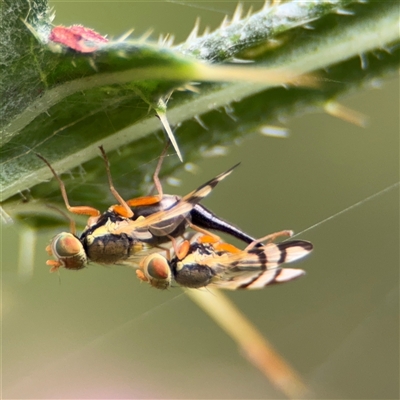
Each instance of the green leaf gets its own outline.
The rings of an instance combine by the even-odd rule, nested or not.
[[[147,163],[157,157],[163,147],[161,134],[158,141],[152,134],[162,131],[160,121],[154,116],[158,113],[176,127],[175,135],[185,161],[193,161],[214,146],[227,145],[233,140],[282,118],[320,108],[340,95],[359,89],[374,79],[393,73],[399,65],[398,34],[398,4],[390,2],[358,4],[350,1],[301,3],[291,2],[265,9],[242,19],[238,13],[231,23],[206,36],[197,38],[193,34],[188,42],[175,48],[154,44],[144,40],[127,40],[106,43],[93,53],[80,53],[49,42],[51,16],[44,1],[4,2],[2,13],[5,22],[1,29],[4,59],[2,71],[2,153],[1,189],[2,199],[15,203],[15,194],[30,188],[35,199],[51,199],[60,204],[59,188],[55,182],[37,184],[52,177],[51,173],[35,155],[36,151],[47,158],[59,173],[84,164],[86,184],[79,179],[64,179],[73,204],[86,204],[103,209],[113,202],[107,187],[104,168],[97,147],[102,144],[110,155],[112,171],[116,186],[124,197],[129,198],[145,193],[152,172]],[[318,87],[293,87],[289,90],[277,86],[277,82],[290,80],[288,76],[317,71]],[[213,65],[197,62],[193,55],[208,61],[226,61],[233,57],[253,60],[253,64],[236,66]],[[204,83],[196,87],[198,91],[173,91],[178,87],[186,87],[191,81],[218,81],[226,83]],[[178,158],[169,157],[163,169],[164,176],[179,166]],[[311,20],[314,28],[311,32],[304,28]],[[368,68],[359,60],[368,60]],[[169,107],[163,114],[163,103]]]

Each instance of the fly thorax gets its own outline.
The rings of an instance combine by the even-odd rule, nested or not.
[[[176,282],[181,285],[186,287],[193,288],[198,288],[206,286],[211,282],[215,274],[211,268],[205,265],[202,265],[195,261],[191,254],[183,260],[177,262],[175,268],[173,268],[174,277]]]
[[[106,232],[110,232],[126,224],[126,221],[119,221],[115,222],[113,221],[109,218],[106,222],[104,226],[102,227]]]
[[[138,251],[142,250],[143,245],[141,243],[125,234],[112,234],[103,231],[102,227],[85,237],[85,243],[84,243],[88,257],[91,261],[103,264],[117,264],[122,262]]]

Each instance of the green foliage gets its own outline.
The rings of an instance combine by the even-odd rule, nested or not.
[[[313,110],[342,94],[359,89],[378,77],[386,76],[396,70],[399,64],[397,3],[373,2],[364,4],[348,1],[338,1],[334,5],[324,2],[291,2],[263,10],[242,19],[238,12],[231,22],[212,33],[201,37],[192,36],[188,42],[176,47],[158,45],[140,39],[109,42],[94,53],[79,53],[48,41],[52,18],[45,1],[16,1],[3,2],[1,34],[2,52],[1,110],[2,114],[1,183],[2,200],[19,201],[18,192],[31,188],[33,198],[60,203],[59,189],[55,182],[38,184],[51,177],[51,173],[36,156],[36,151],[46,157],[60,173],[84,163],[85,183],[80,179],[65,179],[73,204],[89,204],[103,210],[112,202],[106,183],[103,164],[98,157],[98,145],[103,144],[110,157],[116,186],[126,198],[142,195],[153,170],[147,163],[158,156],[163,145],[160,121],[154,116],[162,111],[162,105],[168,101],[167,116],[172,126],[180,126],[175,132],[185,162],[201,157],[202,152],[221,144],[226,145],[235,139],[284,117]],[[318,87],[293,87],[288,90],[271,81],[265,69],[265,83],[258,76],[253,66],[300,74],[318,71]],[[236,58],[253,60],[254,64],[238,66],[238,79],[228,78],[221,66],[209,67],[196,60],[193,56],[209,62],[221,62]],[[193,81],[224,81],[233,79],[230,83],[204,83],[197,87],[199,91],[173,91],[179,87],[185,87]],[[169,157],[163,171],[164,176],[180,165],[178,158]],[[314,29],[304,29],[311,21]]]

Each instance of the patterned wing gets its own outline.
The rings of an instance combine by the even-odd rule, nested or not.
[[[239,164],[237,164],[230,169],[207,182],[181,199],[167,210],[163,210],[142,218],[140,217],[133,221],[127,220],[117,226],[111,233],[115,234],[119,234],[123,233],[134,236],[136,231],[141,232],[153,227],[157,228],[157,224],[161,223],[165,224],[169,221],[177,226],[188,214],[193,208],[197,204],[211,192],[217,184],[229,175]]]
[[[305,271],[300,269],[280,268],[279,266],[284,263],[289,263],[304,257],[312,251],[313,245],[309,242],[298,240],[279,243],[279,244],[270,243],[262,247],[256,247],[247,251],[245,250],[234,254],[226,253],[212,259],[210,258],[206,264],[217,273],[210,284],[218,288],[231,290],[246,289],[260,289],[271,284],[282,283],[290,281],[304,275]]]
[[[298,278],[306,273],[300,269],[279,268],[281,264],[294,261],[304,257],[312,251],[313,247],[311,243],[299,240],[289,241],[277,244],[270,243],[260,247],[255,247],[243,250],[218,250],[210,243],[203,243],[194,239],[185,257],[181,259],[175,256],[169,261],[164,255],[155,254],[144,257],[141,261],[138,273],[139,279],[148,282],[154,287],[164,289],[170,287],[173,280],[181,286],[191,288],[201,288],[210,285],[222,289],[234,290],[243,289],[261,289],[270,284],[283,283]],[[195,238],[200,236],[195,234]]]

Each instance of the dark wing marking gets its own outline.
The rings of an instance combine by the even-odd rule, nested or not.
[[[167,210],[160,211],[143,218],[139,218],[135,221],[127,220],[117,226],[111,233],[116,234],[124,233],[131,234],[137,229],[150,227],[154,224],[181,216],[190,212],[197,203],[198,203],[210,193],[217,184],[229,175],[239,164],[237,164],[230,169],[207,182],[185,196]]]
[[[218,276],[211,285],[224,289],[232,290],[241,289],[259,289],[271,284],[286,282],[298,278],[306,273],[300,269],[280,268],[281,263],[289,263],[304,257],[311,252],[313,247],[310,242],[295,240],[276,244],[270,243],[261,248],[254,248],[248,251],[243,251],[237,254],[225,253],[218,257],[213,257],[203,258],[202,262],[215,270]]]

